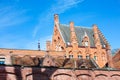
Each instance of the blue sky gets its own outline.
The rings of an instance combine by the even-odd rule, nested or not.
[[[60,23],[65,24],[69,24],[70,21],[74,21],[75,25],[80,26],[92,27],[92,24],[97,24],[99,28],[106,38],[110,44],[112,48],[112,49],[119,48],[120,48],[120,37],[119,33],[120,29],[120,0],[0,0],[0,48],[6,48],[25,49],[37,49],[37,44],[40,39],[41,49],[45,49],[45,46],[46,40],[51,40],[51,39],[53,32],[53,15],[55,14],[59,14],[60,22]]]

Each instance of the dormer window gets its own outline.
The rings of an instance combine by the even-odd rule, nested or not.
[[[104,43],[103,45],[104,49],[106,46]]]
[[[86,47],[89,46],[89,40],[87,36],[85,36],[82,41],[82,45]]]
[[[67,42],[67,45],[70,46],[71,45],[70,42]]]
[[[94,56],[94,60],[97,60],[97,53],[95,51]]]
[[[86,46],[88,46],[88,41],[85,41],[84,44]]]

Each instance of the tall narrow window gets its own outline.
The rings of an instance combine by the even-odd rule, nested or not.
[[[73,54],[71,50],[69,53],[69,58],[72,59],[73,58]]]
[[[97,56],[94,56],[94,60],[97,60]]]
[[[90,55],[88,53],[86,56],[86,59],[90,59]]]
[[[102,53],[102,58],[103,62],[105,59],[105,55],[106,54]]]
[[[78,53],[78,59],[82,59],[82,54],[80,50]]]
[[[94,53],[94,60],[97,60],[97,55],[98,54]]]
[[[62,51],[64,51],[64,47],[61,47]]]
[[[82,59],[82,55],[78,55],[78,59]]]

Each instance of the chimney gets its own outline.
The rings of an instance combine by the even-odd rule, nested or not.
[[[49,51],[50,50],[51,42],[52,41],[46,41],[46,50]]]
[[[74,22],[71,21],[70,24],[70,28],[71,32],[75,32],[74,27]]]
[[[96,24],[93,24],[93,29],[94,33],[98,33],[98,28]]]
[[[59,15],[58,14],[54,14],[54,24],[57,25],[59,24]]]

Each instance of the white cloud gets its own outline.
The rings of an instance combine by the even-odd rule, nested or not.
[[[28,16],[24,16],[27,10],[18,10],[14,8],[16,6],[8,6],[4,7],[0,7],[0,28],[6,27],[10,27],[13,26],[18,25],[25,22],[29,20],[29,17]]]
[[[60,1],[56,0],[56,2],[57,4],[52,6],[51,11],[51,12],[55,13],[54,12],[60,13],[58,14],[63,13],[70,8],[71,8],[75,6],[79,3],[83,2],[85,0],[58,0]]]
[[[33,36],[34,38],[37,34],[39,30],[41,25],[43,24],[43,21],[44,23],[45,21],[44,26],[46,26],[45,23],[50,24],[53,16],[55,13],[59,14],[63,13],[67,10],[75,6],[84,1],[85,0],[55,0],[55,4],[52,5],[49,9],[44,12],[43,11],[43,15],[41,15],[38,23],[35,27],[33,31]]]
[[[63,13],[67,10],[75,6],[79,3],[83,1],[84,0],[58,0],[60,1],[55,0],[56,3],[52,5],[49,9],[42,13],[44,14],[40,15],[38,25],[37,23],[33,31],[33,37],[36,37],[37,34],[40,29],[41,25],[44,24],[44,28],[45,27],[51,23],[53,16],[55,13],[59,14]],[[27,10],[18,10],[14,7],[16,6],[5,6],[7,7],[3,7],[1,8],[0,6],[0,28],[8,27],[9,25],[9,27],[12,26],[18,25],[27,21],[28,20],[30,20],[28,19],[30,18],[25,15],[26,11]],[[38,40],[36,39],[32,40],[34,39],[29,39],[23,38],[21,39],[17,37],[13,36],[14,39],[13,40],[10,34],[10,38],[8,35],[7,38],[2,38],[2,40],[0,40],[0,42],[4,42],[5,43],[0,43],[0,46],[7,48],[13,48],[22,49],[20,48],[27,49],[32,49],[37,50],[38,48],[37,49],[38,45]],[[50,40],[52,39],[52,35],[50,33],[50,35],[39,38],[42,51],[43,50],[47,49],[46,48],[46,40]],[[21,1],[19,0],[14,0],[17,1]]]

